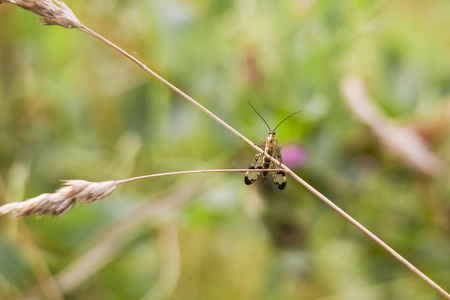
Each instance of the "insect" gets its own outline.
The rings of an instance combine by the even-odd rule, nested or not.
[[[281,163],[282,163],[281,150],[281,146],[278,145],[277,140],[275,136],[276,132],[275,131],[282,123],[292,116],[302,111],[302,110],[296,112],[290,115],[284,119],[272,130],[264,119],[250,103],[249,104],[253,109],[260,117],[269,129],[269,136],[265,140],[261,139],[263,143],[260,147],[266,153],[273,157]],[[276,169],[277,167],[274,162],[273,162],[262,154],[258,152],[255,156],[252,162],[249,167],[249,169]],[[274,182],[278,189],[283,190],[286,185],[286,175],[284,171],[272,171],[272,178]],[[269,171],[255,172],[246,171],[244,180],[246,185],[249,185],[255,182],[262,173],[263,175],[262,179],[266,179]]]

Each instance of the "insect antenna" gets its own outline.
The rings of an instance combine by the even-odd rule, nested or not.
[[[268,124],[264,119],[258,112],[251,104],[252,103],[248,102],[249,104],[252,108],[260,117],[264,122],[268,128],[270,132],[272,131],[269,126]]]
[[[288,119],[289,118],[298,113],[302,112],[304,110],[300,110],[300,111],[295,112],[290,115],[284,119],[277,125],[273,131],[277,131],[276,130],[281,124],[282,123]]]

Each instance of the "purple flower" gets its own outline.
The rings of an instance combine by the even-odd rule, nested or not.
[[[298,168],[304,165],[307,159],[307,155],[306,150],[302,147],[295,144],[291,144],[289,145],[283,146],[282,151],[282,155],[283,163],[290,168]]]

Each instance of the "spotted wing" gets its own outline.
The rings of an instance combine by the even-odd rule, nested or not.
[[[249,169],[262,169],[263,167],[264,157],[262,154],[258,153],[259,154],[256,154],[252,162],[249,167]],[[251,172],[247,171],[244,179],[246,185],[250,185],[251,184],[257,180],[261,173],[262,172]]]
[[[272,178],[274,182],[278,189],[282,190],[285,188],[286,184],[286,175],[284,171],[273,171],[272,174]],[[282,163],[281,151],[281,147],[278,146],[274,154],[274,158],[278,160],[278,161]],[[270,169],[277,169],[280,167],[273,162],[271,162],[270,167]]]

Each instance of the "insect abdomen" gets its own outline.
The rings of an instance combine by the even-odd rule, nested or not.
[[[271,162],[271,160],[265,157],[263,163],[263,169],[269,169]],[[268,171],[263,171],[263,179],[265,179],[268,173]]]

